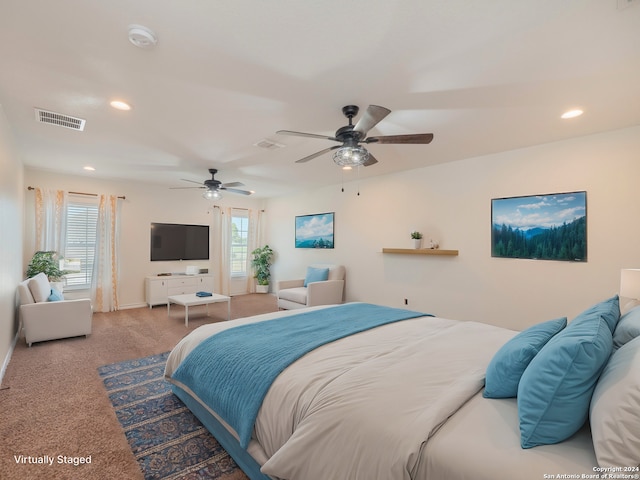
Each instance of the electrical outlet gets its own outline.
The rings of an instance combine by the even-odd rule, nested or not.
[[[404,305],[408,305],[408,300],[406,297],[404,300]]]

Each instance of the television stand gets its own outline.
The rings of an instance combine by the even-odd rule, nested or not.
[[[167,300],[169,296],[195,293],[201,291],[213,292],[214,286],[213,274],[196,274],[194,275],[153,275],[145,277],[145,301],[151,309],[155,305],[167,305]]]

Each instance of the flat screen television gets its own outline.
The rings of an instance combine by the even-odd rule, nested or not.
[[[209,225],[203,225],[173,224],[165,223],[151,223],[150,244],[150,261],[157,261],[186,260],[209,260]]]

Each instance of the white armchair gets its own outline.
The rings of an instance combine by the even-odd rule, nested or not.
[[[277,298],[278,309],[294,309],[322,305],[343,303],[343,297],[345,278],[345,267],[341,265],[316,264],[310,266],[307,270],[307,275],[304,279],[286,280],[276,282]]]
[[[92,308],[90,299],[48,301],[51,291],[50,284],[44,272],[20,283],[18,289],[20,300],[20,314],[26,341],[30,348],[33,342],[37,342],[91,334],[92,328]]]

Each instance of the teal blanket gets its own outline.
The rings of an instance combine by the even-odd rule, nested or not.
[[[351,303],[260,322],[237,326],[214,335],[201,342],[185,359],[171,377],[187,386],[205,403],[232,427],[240,437],[240,446],[247,448],[258,412],[265,396],[275,378],[288,366],[303,355],[322,345],[350,335],[386,324],[426,315],[424,313],[363,303]]]

